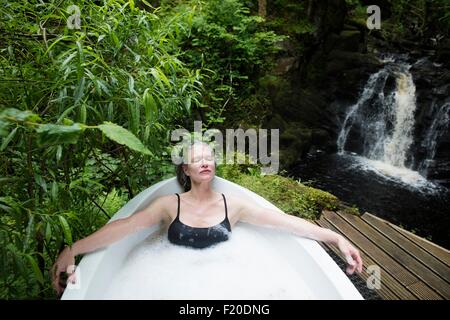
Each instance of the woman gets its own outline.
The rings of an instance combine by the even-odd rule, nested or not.
[[[215,161],[213,149],[206,143],[198,141],[189,146],[188,153],[190,157],[186,163],[180,164],[177,168],[177,179],[187,192],[180,194],[172,194],[160,197],[151,202],[148,207],[126,218],[116,220],[107,224],[86,238],[77,241],[70,247],[66,247],[60,254],[52,269],[53,286],[59,295],[64,290],[60,282],[60,275],[64,272],[71,274],[68,280],[74,282],[74,271],[68,268],[74,266],[76,256],[96,250],[109,245],[132,233],[159,223],[166,227],[169,241],[177,245],[183,245],[198,248],[206,248],[227,240],[235,224],[240,221],[256,225],[280,229],[291,232],[297,235],[330,244],[336,246],[346,258],[348,264],[347,273],[362,272],[362,261],[358,251],[342,236],[331,230],[317,226],[301,218],[289,215],[277,210],[264,208],[234,195],[226,195],[215,192],[212,188],[211,183],[215,175]]]

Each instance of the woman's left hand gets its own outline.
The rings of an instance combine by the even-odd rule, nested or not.
[[[355,271],[355,270],[359,273],[363,272],[362,271],[363,265],[359,252],[348,240],[343,237],[339,237],[339,239],[337,243],[337,246],[345,258],[348,264],[347,268],[346,269],[347,274],[352,275]]]

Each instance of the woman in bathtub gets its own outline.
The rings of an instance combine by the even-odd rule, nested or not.
[[[293,233],[299,236],[331,244],[337,247],[346,259],[347,263],[347,273],[362,272],[362,261],[358,250],[341,235],[329,229],[320,227],[303,219],[276,210],[264,208],[243,198],[214,191],[212,187],[212,181],[215,175],[215,161],[213,149],[206,143],[197,141],[189,146],[188,151],[190,157],[186,163],[181,163],[177,168],[177,179],[186,192],[166,195],[155,199],[144,209],[126,218],[116,220],[109,223],[87,237],[76,241],[71,247],[67,246],[60,254],[52,268],[52,274],[53,286],[59,295],[64,291],[64,284],[60,283],[61,274],[65,272],[70,275],[67,281],[74,281],[74,271],[75,257],[107,246],[129,234],[162,222],[167,227],[167,236],[171,243],[200,249],[213,246],[223,241],[227,241],[234,225],[239,221],[261,226],[275,228]]]

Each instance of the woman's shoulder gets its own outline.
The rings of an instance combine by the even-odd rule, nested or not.
[[[175,206],[177,205],[177,195],[174,193],[170,193],[172,194],[163,195],[156,198],[155,201],[159,201],[163,205],[166,210],[170,210],[171,209]]]
[[[234,193],[227,193],[225,192],[223,193],[226,199],[227,205],[229,207],[233,209],[237,212],[241,211],[244,208],[249,205],[249,203],[247,199],[241,195]]]
[[[172,211],[176,210],[177,202],[177,197],[175,193],[170,194],[158,196],[153,199],[149,205],[149,206],[153,206],[158,208],[158,209],[162,211],[163,218],[164,220],[171,219],[172,217]]]
[[[225,196],[227,201],[232,201],[236,203],[245,203],[246,201],[245,197],[242,196],[242,195],[230,192],[223,192],[224,196]]]

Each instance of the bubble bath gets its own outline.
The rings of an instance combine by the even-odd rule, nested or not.
[[[279,252],[262,233],[250,228],[244,223],[238,223],[233,229],[228,240],[204,249],[199,249],[175,245],[169,242],[165,230],[161,230],[152,234],[130,251],[120,270],[110,282],[104,293],[103,299],[198,299],[205,300],[216,299],[220,300],[239,299],[296,299],[314,299],[313,293],[303,280],[301,275]]]

